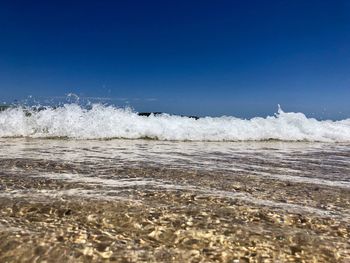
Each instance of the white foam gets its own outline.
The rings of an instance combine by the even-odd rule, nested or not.
[[[67,104],[58,108],[47,108],[41,111],[26,111],[21,108],[12,108],[0,113],[0,137],[33,137],[37,138],[60,137],[65,137],[77,139],[97,139],[120,138],[136,139],[141,138],[151,138],[161,140],[219,141],[267,140],[271,139],[292,141],[350,142],[350,119],[335,121],[328,120],[322,121],[306,117],[303,113],[283,112],[280,108],[276,115],[264,118],[258,117],[247,120],[228,116],[218,117],[208,117],[196,119],[165,114],[150,117],[138,116],[136,112],[129,109],[123,109],[110,106],[104,106],[99,104],[93,105],[91,109],[85,109],[76,104]]]

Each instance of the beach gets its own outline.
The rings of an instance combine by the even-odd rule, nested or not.
[[[138,263],[350,263],[350,1],[72,1],[16,1],[0,1],[0,263],[66,263],[105,262]]]
[[[348,143],[319,143],[266,141],[260,142],[174,142],[147,140],[86,140],[2,138],[0,142],[0,209],[0,262],[46,261],[51,262],[81,262],[111,260],[122,262],[350,262],[349,226],[350,212],[350,152]]]

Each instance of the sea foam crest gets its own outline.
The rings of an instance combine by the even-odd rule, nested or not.
[[[40,111],[28,110],[21,108],[13,108],[0,112],[0,137],[34,137],[38,138],[61,137],[80,139],[93,139],[126,138],[130,139],[147,138],[162,140],[218,141],[228,141],[267,140],[272,139],[290,141],[350,142],[350,119],[335,121],[328,120],[322,121],[306,117],[303,113],[283,112],[280,108],[277,114],[264,118],[258,117],[247,120],[228,116],[218,117],[207,117],[196,119],[165,114],[153,116],[140,116],[132,110],[100,105],[100,104],[93,105],[91,109],[86,109],[76,104],[67,104],[57,108],[46,108]]]

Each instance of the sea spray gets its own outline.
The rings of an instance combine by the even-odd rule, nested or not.
[[[98,104],[94,104],[89,108],[85,108],[77,104],[72,103],[57,107],[46,107],[39,110],[18,107],[6,109],[0,113],[0,137],[23,137],[44,138],[61,137],[75,139],[104,139],[119,138],[134,139],[147,138],[161,140],[202,141],[244,141],[253,140],[257,141],[265,140],[300,141],[345,142],[350,142],[350,119],[335,121],[328,120],[320,121],[313,118],[307,118],[303,113],[283,112],[280,107],[277,114],[265,118],[257,117],[250,119],[242,119],[230,116],[216,117],[205,117],[197,119],[166,114],[144,116],[140,116],[133,110],[126,108],[120,108]]]

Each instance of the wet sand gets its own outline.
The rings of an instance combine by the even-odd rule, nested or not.
[[[112,260],[120,262],[350,262],[350,191],[348,178],[350,156],[345,147],[336,151],[330,146],[309,149],[305,153],[288,147],[287,152],[294,152],[301,159],[307,159],[307,165],[295,164],[295,157],[288,166],[271,158],[261,158],[267,146],[271,152],[282,147],[274,144],[261,145],[250,153],[232,146],[241,157],[236,161],[246,165],[246,170],[239,169],[229,170],[214,164],[216,158],[223,160],[224,155],[211,149],[213,159],[211,163],[202,159],[198,163],[192,158],[190,163],[179,164],[179,159],[154,164],[138,160],[128,162],[114,158],[111,163],[100,155],[88,156],[88,151],[83,149],[77,155],[77,148],[71,149],[68,157],[59,157],[63,149],[54,148],[48,153],[39,151],[52,147],[52,143],[62,144],[62,142],[39,142],[40,148],[36,143],[19,140],[9,144],[1,143],[2,150],[7,149],[7,154],[0,155],[0,262],[82,262]],[[154,143],[145,142],[140,149],[154,148]],[[285,177],[277,173],[284,166]],[[162,157],[168,153],[162,148]],[[182,149],[182,154],[191,153]],[[260,167],[253,156],[259,159]],[[201,158],[209,157],[207,152]],[[225,166],[230,162],[226,157]],[[85,145],[89,150],[94,147]]]

